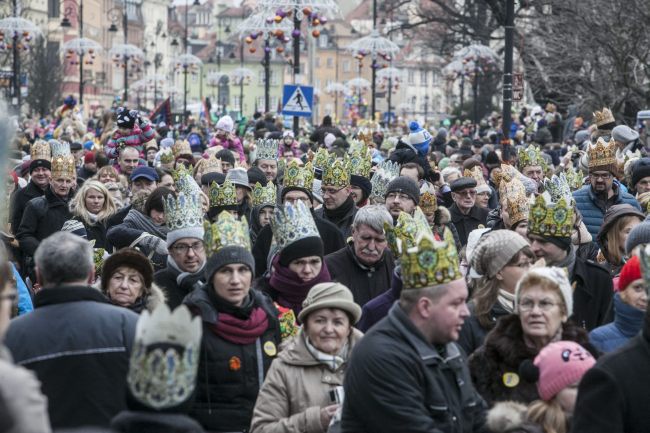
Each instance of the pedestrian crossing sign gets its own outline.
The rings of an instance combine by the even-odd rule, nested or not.
[[[284,85],[283,90],[283,104],[282,115],[293,116],[311,117],[312,113],[313,97],[313,87],[309,86],[289,85]]]

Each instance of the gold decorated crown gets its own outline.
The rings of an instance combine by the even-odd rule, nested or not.
[[[256,145],[256,160],[278,160],[278,156],[279,140],[271,139],[258,139]]]
[[[225,247],[232,246],[244,247],[247,251],[251,251],[249,228],[246,218],[242,217],[240,221],[228,211],[223,211],[218,216],[216,222],[211,224],[209,221],[204,221],[204,241],[206,250],[209,255],[217,252]]]
[[[503,194],[499,197],[505,198],[505,206],[509,216],[511,226],[513,226],[520,222],[528,219],[530,207],[529,200],[526,196],[525,187],[517,177],[508,182],[504,182],[501,189]]]
[[[529,145],[526,149],[520,148],[518,151],[518,162],[519,170],[523,170],[525,167],[534,166],[540,166],[544,171],[546,167],[546,163],[542,155],[540,150],[538,146]]]
[[[172,177],[175,183],[187,176],[192,177],[193,169],[192,167],[186,168],[183,164],[179,164],[179,165],[176,169],[172,170]]]
[[[321,147],[313,156],[312,162],[314,167],[322,169],[329,165],[335,158],[335,154],[330,154],[326,148]]]
[[[529,233],[540,236],[557,237],[566,238],[571,237],[572,233],[575,216],[575,212],[572,201],[567,202],[565,198],[560,199],[557,203],[553,203],[550,198],[550,194],[546,192],[538,196],[530,208],[528,225]]]
[[[429,224],[425,216],[420,207],[416,207],[412,216],[405,212],[400,212],[397,221],[395,225],[384,223],[384,227],[389,247],[394,257],[399,257],[404,250],[415,245],[415,241],[418,233],[425,231],[430,231]]]
[[[270,221],[274,239],[280,250],[297,241],[309,237],[320,237],[319,233],[309,208],[301,201],[297,201],[294,205],[287,203],[282,206],[276,206],[274,213],[274,218]]]
[[[565,173],[566,180],[571,190],[574,191],[581,188],[584,184],[584,180],[582,175],[580,171],[576,171],[572,165],[569,165]]]
[[[197,183],[192,175],[193,171],[192,167],[186,168],[181,164],[177,169],[172,171],[172,176],[175,182],[175,186],[178,192],[183,192],[188,196],[192,195],[199,194],[201,190],[200,186]]]
[[[367,178],[369,178],[372,166],[372,155],[369,148],[363,143],[359,142],[357,146],[351,146],[351,149],[350,156],[349,166],[351,174]]]
[[[236,206],[238,204],[235,185],[230,180],[226,180],[221,186],[213,181],[209,188],[209,199],[210,207]]]
[[[177,140],[172,147],[172,151],[175,158],[179,158],[181,156],[188,155],[188,156],[193,154],[191,148],[190,143],[186,140]]]
[[[339,188],[350,186],[350,174],[348,169],[349,163],[346,154],[346,160],[337,159],[332,161],[332,162],[323,168],[322,179],[322,185],[333,186]]]
[[[205,161],[203,169],[203,174],[214,173],[223,173],[222,167],[221,160],[215,157],[215,155],[211,153]]]
[[[373,134],[371,130],[367,128],[362,128],[364,129],[359,130],[356,135],[357,139],[363,142],[367,145],[374,144],[373,139]]]
[[[422,193],[420,197],[419,206],[425,214],[432,214],[438,209],[437,200],[436,196],[428,191]]]
[[[203,225],[204,215],[201,200],[198,192],[187,194],[181,191],[175,199],[171,193],[163,200],[165,221],[169,231],[191,228],[202,227]]]
[[[277,190],[276,186],[272,182],[268,182],[267,186],[262,186],[258,181],[254,186],[252,192],[252,202],[253,206],[275,206],[277,199]]]
[[[74,179],[76,176],[76,166],[74,157],[71,154],[66,156],[57,156],[52,159],[51,164],[51,175],[52,179],[63,178]]]
[[[46,141],[40,139],[35,141],[30,150],[31,159],[32,161],[37,160],[44,160],[51,161],[52,156],[50,144]]]
[[[492,177],[495,184],[499,189],[501,195],[501,186],[502,182],[508,182],[515,178],[519,177],[521,175],[514,166],[507,164],[501,164],[500,169],[495,171]]]
[[[588,166],[589,170],[601,168],[604,170],[609,170],[616,165],[616,144],[614,138],[611,138],[608,144],[602,137],[599,137],[595,145],[589,144],[588,147]]]
[[[484,177],[483,176],[483,172],[480,166],[476,165],[472,170],[466,169],[465,168],[463,177],[468,177],[472,178],[477,182],[477,186],[483,185],[487,185],[487,184]]]
[[[449,283],[463,278],[459,268],[459,260],[454,241],[450,231],[445,229],[444,241],[436,241],[428,225],[426,229],[418,232],[414,246],[404,250],[401,255],[401,265],[403,289],[419,289],[437,285]]]
[[[593,113],[593,118],[596,125],[599,128],[604,125],[610,124],[611,123],[615,123],[615,119],[610,109],[605,107],[602,111],[597,111]]]
[[[311,162],[307,162],[302,168],[296,160],[292,160],[287,165],[284,173],[283,184],[282,183],[283,188],[293,187],[305,189],[311,192],[313,188],[314,172],[313,167]]]
[[[168,164],[174,162],[174,155],[171,149],[169,148],[165,148],[161,150],[160,161],[163,164]]]

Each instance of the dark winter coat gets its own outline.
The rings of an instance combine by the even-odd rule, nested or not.
[[[198,422],[184,414],[147,412],[139,411],[123,411],[113,418],[110,426],[113,431],[121,433],[152,433],[156,432],[173,433],[204,433],[204,430]]]
[[[489,210],[480,207],[476,205],[471,208],[470,212],[466,215],[462,213],[455,203],[449,208],[451,219],[457,230],[461,245],[466,246],[469,234],[473,230],[479,228],[479,226],[486,227]]]
[[[203,286],[205,277],[203,272],[199,272],[195,274],[188,274],[182,278],[181,284],[177,283],[180,272],[172,267],[168,264],[166,268],[160,270],[154,274],[154,282],[165,292],[166,298],[166,302],[172,311],[183,303],[183,299],[191,292]]]
[[[612,279],[606,269],[592,261],[576,257],[573,273],[571,277],[572,286],[574,286],[573,297],[574,304],[573,309],[572,321],[579,326],[589,331],[599,326],[609,323],[613,320],[613,311],[612,307],[613,291]]]
[[[40,242],[54,233],[60,230],[65,222],[72,218],[68,205],[69,200],[72,196],[72,191],[67,199],[63,199],[53,193],[49,187],[43,196],[32,199],[26,206],[16,237],[19,242],[20,248],[27,256],[33,256]]]
[[[399,141],[396,146],[395,150],[390,155],[388,159],[401,165],[411,162],[416,163],[422,167],[424,171],[423,179],[432,182],[437,182],[441,177],[433,171],[425,156],[421,155],[416,149],[403,141]]]
[[[481,324],[475,314],[475,306],[473,302],[467,303],[471,314],[465,321],[457,342],[463,349],[468,357],[482,345],[488,332],[496,326],[497,320],[510,314],[497,300],[493,306],[489,313],[491,326],[486,328]]]
[[[322,146],[324,144],[324,140],[325,136],[329,133],[333,134],[337,138],[341,138],[345,139],[345,135],[341,131],[340,129],[331,125],[321,125],[315,129],[313,133],[311,134],[309,138],[311,142],[317,143]]]
[[[45,191],[37,186],[31,180],[25,187],[14,192],[11,207],[11,228],[13,233],[16,234],[20,225],[25,208],[28,202],[35,198],[43,196]],[[49,189],[48,185],[47,189]]]
[[[493,330],[486,337],[483,345],[470,356],[468,362],[472,377],[472,381],[483,398],[491,405],[498,401],[512,400],[527,404],[539,398],[535,383],[527,382],[518,376],[519,368],[524,359],[533,361],[537,354],[536,350],[529,347],[525,344],[520,318],[517,314],[511,314],[500,319]],[[575,341],[597,356],[597,351],[590,345],[586,331],[576,326],[569,321],[563,325],[561,340]],[[506,373],[510,374],[504,377]]]
[[[108,223],[107,228],[109,229],[117,225],[122,224],[124,219],[128,214],[132,207],[131,205],[128,205],[117,211],[117,213],[112,216],[108,219]]]
[[[213,290],[211,285],[207,285],[190,293],[183,303],[201,316],[203,324],[203,332],[195,401],[189,415],[196,420],[207,430],[213,432],[240,432],[247,431],[250,425],[257,395],[281,342],[278,313],[269,297],[251,288],[250,294],[253,298],[254,305],[263,308],[267,315],[269,325],[263,335],[254,343],[246,345],[235,344],[216,335],[211,328],[218,322],[219,314],[207,290]]]
[[[576,208],[578,209],[589,232],[595,241],[603,223],[604,216],[608,208],[614,205],[623,203],[631,205],[638,210],[641,210],[637,200],[630,194],[621,190],[620,186],[615,180],[613,185],[614,195],[605,202],[597,197],[594,193],[590,184],[584,186],[573,193],[576,204]]]
[[[645,312],[625,303],[618,293],[614,296],[614,307],[615,315],[614,322],[601,326],[591,331],[589,335],[590,340],[595,347],[602,353],[611,352],[626,344],[629,340],[639,333],[643,326],[645,314]]]
[[[390,433],[400,432],[419,433],[443,432],[466,433],[477,431],[484,421],[485,403],[473,387],[464,355],[458,346],[452,342],[444,346],[444,353],[427,341],[397,303],[391,309],[388,316],[371,329],[357,345],[353,352],[344,381],[345,394],[341,426],[343,432]]]
[[[345,241],[351,236],[352,225],[358,208],[354,204],[347,213],[336,221],[330,219],[325,212],[325,208],[324,206],[314,211],[314,216],[316,216],[335,225],[341,233]]]
[[[346,245],[342,234],[334,224],[319,217],[312,212],[312,215],[320,236],[323,242],[325,255],[338,251]],[[258,277],[264,275],[268,267],[268,256],[270,249],[273,236],[272,230],[270,224],[262,228],[253,247],[252,251],[255,261],[255,270]]]
[[[384,252],[380,261],[371,267],[366,266],[358,261],[354,252],[354,245],[351,243],[345,247],[338,251],[326,256],[325,259],[332,281],[338,281],[350,289],[354,297],[354,301],[361,306],[384,292],[390,288],[390,282],[394,267],[394,260],[388,247]]]
[[[400,296],[402,288],[402,283],[400,269],[398,265],[393,271],[391,278],[391,288],[362,306],[362,315],[360,320],[355,326],[364,333],[386,316],[395,302]]]
[[[583,377],[579,385],[577,398],[572,424],[572,433],[634,433],[647,432],[650,425],[650,412],[648,408],[648,391],[650,387],[650,323],[647,316],[643,331],[618,350],[603,356],[597,362]]]
[[[112,251],[112,247],[107,239],[107,227],[108,221],[106,220],[90,225],[85,223],[82,219],[78,217],[71,218],[81,223],[84,227],[86,233],[86,237],[88,241],[95,241],[93,245],[94,248],[103,248],[110,253]]]
[[[50,419],[53,428],[70,428],[90,425],[107,427],[112,417],[126,408],[126,377],[138,315],[127,309],[111,305],[106,297],[93,287],[77,286],[67,286],[54,288],[46,288],[36,293],[34,301],[35,311],[12,320],[4,342],[12,353],[16,363],[35,372],[42,385],[42,391],[48,397]]]

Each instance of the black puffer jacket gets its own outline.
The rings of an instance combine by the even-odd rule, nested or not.
[[[214,290],[211,285],[207,285],[189,294],[184,302],[191,310],[201,316],[203,324],[203,332],[195,401],[190,416],[196,420],[207,430],[213,432],[239,432],[248,431],[251,421],[257,395],[270,365],[277,353],[281,340],[278,316],[278,312],[269,297],[260,292],[251,289],[253,307],[262,307],[266,313],[268,320],[268,328],[256,342],[248,345],[237,345],[220,337],[212,330],[219,319],[219,312],[208,290]]]
[[[45,194],[45,190],[43,190],[30,181],[27,186],[14,192],[12,196],[11,215],[11,224],[12,232],[16,234],[20,225],[25,208],[28,202],[35,198],[43,196]]]

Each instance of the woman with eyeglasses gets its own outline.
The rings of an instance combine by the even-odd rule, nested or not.
[[[474,288],[468,306],[472,315],[465,321],[458,342],[468,355],[472,353],[482,345],[487,333],[495,327],[498,319],[514,312],[514,301],[516,285],[519,280],[532,264],[534,259],[534,255],[526,239],[514,231],[506,230],[498,230],[486,233],[479,241],[470,259],[471,270],[469,274],[474,282]]]
[[[519,281],[516,288],[514,300],[514,313],[503,317],[497,321],[496,326],[486,337],[483,345],[470,356],[468,363],[475,387],[491,407],[495,402],[510,400],[527,404],[540,398],[534,383],[527,382],[519,376],[519,366],[526,360],[532,361],[545,346],[552,342],[562,340],[573,341],[584,347],[596,357],[598,352],[589,342],[587,331],[568,320],[573,311],[573,291],[564,268],[552,267],[539,267],[528,270]]]

